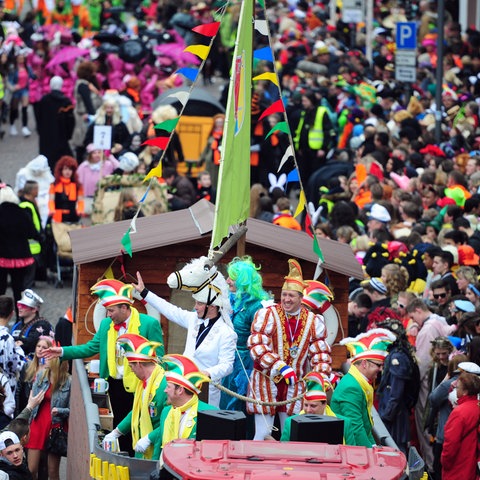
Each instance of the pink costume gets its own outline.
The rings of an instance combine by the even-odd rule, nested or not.
[[[79,165],[77,172],[78,179],[82,185],[85,197],[93,197],[97,188],[97,184],[100,179],[112,174],[114,170],[118,167],[119,163],[112,155],[106,161],[93,164],[90,163],[86,160]]]

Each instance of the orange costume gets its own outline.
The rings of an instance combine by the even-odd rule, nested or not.
[[[79,217],[83,214],[84,210],[83,194],[83,190],[81,186],[67,178],[61,177],[59,182],[52,184],[50,188],[49,211],[53,221],[58,222],[66,222],[75,223],[79,221]]]

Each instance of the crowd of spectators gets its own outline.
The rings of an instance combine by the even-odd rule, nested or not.
[[[471,398],[478,392],[480,317],[479,257],[480,253],[480,33],[458,22],[458,11],[437,12],[437,2],[374,2],[374,29],[367,33],[363,24],[344,24],[339,8],[331,19],[328,5],[301,0],[267,5],[265,12],[270,25],[276,62],[255,61],[256,73],[277,72],[281,89],[266,81],[255,82],[252,99],[251,216],[288,228],[311,231],[318,236],[349,244],[365,273],[364,282],[350,282],[348,333],[351,338],[380,326],[391,329],[397,336],[378,391],[380,415],[402,451],[416,441],[428,468],[436,478],[441,478],[441,469],[451,472],[462,431],[457,425],[468,418]],[[222,143],[224,115],[216,115],[208,142],[197,162],[206,168],[197,181],[178,173],[184,158],[180,139],[174,135],[166,153],[157,147],[140,145],[157,134],[154,125],[179,115],[173,107],[152,107],[153,100],[163,92],[184,82],[175,69],[199,63],[193,56],[181,53],[184,47],[200,41],[191,28],[220,18],[221,28],[202,72],[206,86],[228,75],[239,7],[231,4],[223,11],[217,3],[126,5],[116,10],[107,0],[96,16],[63,10],[24,16],[17,26],[10,24],[2,33],[0,75],[9,93],[2,101],[3,123],[8,120],[12,137],[19,134],[15,123],[20,115],[22,136],[31,136],[26,107],[30,101],[37,121],[45,112],[45,96],[61,90],[66,111],[61,116],[75,122],[61,133],[70,151],[54,152],[48,142],[43,152],[40,124],[40,158],[32,160],[38,179],[39,217],[45,218],[50,188],[50,214],[60,222],[84,215],[83,196],[93,198],[98,180],[106,175],[135,172],[145,174],[163,158],[164,179],[169,188],[169,208],[186,208],[201,197],[214,201]],[[395,80],[395,25],[408,19],[418,23],[416,80],[410,84]],[[260,120],[262,111],[278,99],[283,100],[296,156],[282,162],[290,137],[283,129],[273,130],[282,117],[276,113]],[[112,126],[112,144],[106,153],[93,147],[94,127]],[[137,41],[147,52],[136,61],[126,57],[121,46],[128,40]],[[299,182],[309,204],[307,216],[293,216]],[[405,401],[417,365],[418,396],[413,403]],[[77,57],[58,59],[68,48],[77,48]],[[408,428],[409,404],[415,411],[415,428]],[[435,78],[439,58],[444,68],[440,86]],[[131,210],[137,199],[123,195],[122,200]],[[22,192],[27,179],[24,167],[19,175]],[[88,31],[96,25],[104,29],[92,38]],[[2,15],[13,21],[16,14],[2,8]],[[444,32],[438,32],[439,16],[444,15]],[[368,60],[366,42],[371,42],[372,58]],[[119,211],[116,219],[128,218],[131,214]],[[256,49],[265,46],[263,39],[256,38]],[[40,238],[30,229],[25,238]],[[437,91],[441,90],[441,105],[436,102]],[[11,196],[5,203],[19,203]],[[461,399],[451,398],[454,391]]]

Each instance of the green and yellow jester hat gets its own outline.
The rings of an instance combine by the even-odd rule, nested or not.
[[[131,284],[127,284],[115,279],[105,279],[98,282],[91,287],[91,293],[98,296],[101,303],[105,308],[116,305],[125,304],[134,304],[133,294],[133,287]]]
[[[324,378],[322,374],[318,372],[311,371],[303,378],[306,388],[306,392],[303,398],[308,401],[321,401],[327,399],[326,391],[332,388],[330,382]]]
[[[319,311],[322,313],[331,306],[331,302],[334,297],[332,292],[326,285],[321,282],[314,280],[308,280],[304,282],[307,284],[307,285],[303,292],[302,303],[313,311]]]
[[[117,342],[125,352],[125,356],[129,362],[146,362],[159,361],[155,350],[163,344],[159,342],[150,341],[141,335],[128,333],[118,337]]]
[[[388,330],[380,328],[376,328],[364,333],[358,335],[354,338],[349,337],[344,339],[340,342],[341,345],[345,345],[348,350],[349,351],[352,363],[363,359],[381,362],[383,362],[388,354],[388,346],[396,340],[396,336]]]
[[[209,377],[203,374],[199,371],[198,367],[192,360],[185,356],[177,354],[172,354],[163,356],[162,361],[163,365],[166,371],[165,377],[167,381],[181,386],[198,395],[201,391],[202,384],[210,381]]]

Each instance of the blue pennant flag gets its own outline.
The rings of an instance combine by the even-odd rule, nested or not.
[[[258,60],[263,60],[268,61],[273,63],[274,61],[272,51],[270,47],[265,47],[254,51],[254,58]]]
[[[293,169],[288,175],[287,180],[289,182],[298,182],[299,180],[298,172],[297,169]]]
[[[183,67],[183,68],[178,69],[176,73],[179,73],[183,75],[188,79],[194,83],[196,79],[198,74],[198,69],[194,68]]]

